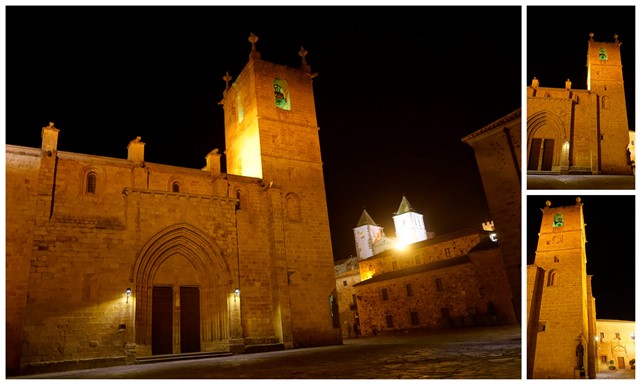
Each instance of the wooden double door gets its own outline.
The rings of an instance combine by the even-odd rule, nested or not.
[[[200,287],[181,286],[174,296],[174,287],[168,286],[154,286],[152,293],[152,355],[196,352],[200,352]],[[174,337],[179,335],[179,341]]]
[[[555,143],[553,139],[533,138],[530,143],[529,152],[528,170],[537,171],[551,171],[553,166],[554,148]]]

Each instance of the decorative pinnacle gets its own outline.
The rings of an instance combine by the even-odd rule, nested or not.
[[[590,33],[589,35],[590,37],[590,41],[593,41],[594,35],[594,33]]]
[[[308,53],[309,52],[305,50],[303,46],[301,46],[301,48],[298,54],[302,59],[302,65],[305,66],[307,65],[306,58],[305,58]]]
[[[551,203],[548,199],[545,204],[548,208],[549,207],[551,206]]]
[[[229,83],[232,78],[229,74],[227,70],[226,73],[223,79],[226,83],[225,90],[228,90],[229,88]]]
[[[256,49],[255,43],[258,41],[258,37],[253,33],[251,33],[249,39],[248,37],[248,41],[252,44],[252,49],[250,54],[250,58],[259,59],[260,59],[260,54]]]
[[[618,34],[614,34],[614,38],[616,43],[620,42],[619,41],[618,38]]]

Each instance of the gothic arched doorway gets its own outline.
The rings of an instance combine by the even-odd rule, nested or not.
[[[569,156],[568,149],[568,138],[559,119],[554,115],[543,111],[535,114],[529,117],[527,127],[527,171],[560,172],[563,166],[568,167],[568,162]]]
[[[228,296],[232,286],[232,276],[228,265],[222,252],[204,232],[188,224],[177,224],[161,231],[148,240],[138,254],[130,275],[131,282],[135,284],[135,338],[138,354],[142,356],[164,354],[219,350],[228,348],[229,340],[229,319]]]

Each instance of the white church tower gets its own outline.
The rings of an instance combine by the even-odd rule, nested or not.
[[[383,228],[377,225],[364,209],[356,228],[354,228],[354,233],[358,260],[366,259],[374,255],[374,243],[384,236]]]
[[[413,211],[413,209],[404,195],[397,211],[393,217],[396,233],[396,239],[399,245],[406,245],[425,240],[428,238],[424,223],[423,215]]]

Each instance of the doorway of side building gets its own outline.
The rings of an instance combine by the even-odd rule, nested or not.
[[[170,286],[154,286],[152,293],[152,355],[195,352],[200,352],[200,291],[198,287],[181,286],[177,290],[178,295],[174,298],[174,288]],[[179,344],[174,345],[174,335],[179,335]]]
[[[625,361],[624,357],[618,357],[618,369],[626,369],[625,366]]]
[[[554,148],[555,143],[554,139],[542,138],[532,138],[529,147],[528,170],[535,171],[552,171]]]

